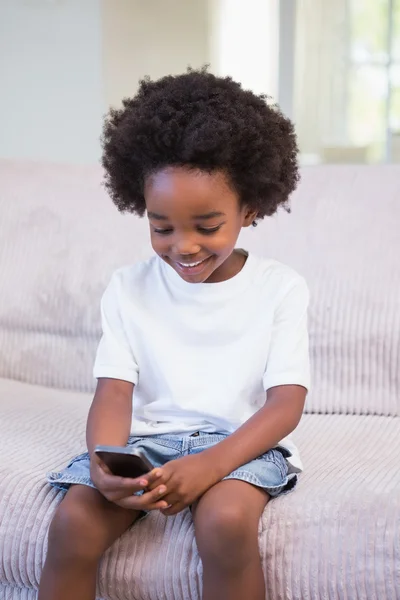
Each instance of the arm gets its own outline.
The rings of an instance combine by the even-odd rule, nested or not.
[[[175,514],[192,503],[208,489],[234,470],[268,451],[295,429],[301,418],[309,382],[309,361],[307,324],[308,290],[304,280],[298,278],[282,291],[282,295],[275,311],[263,384],[266,395],[266,403],[250,419],[224,440],[197,455],[185,457],[167,464],[163,469],[162,481],[166,484],[169,492],[164,499],[172,506],[163,512],[168,515]]]
[[[217,483],[234,470],[256,458],[275,446],[297,426],[303,410],[306,393],[306,389],[298,385],[283,385],[268,390],[267,400],[264,406],[238,429],[224,440],[196,455],[187,456],[168,463],[162,468],[162,477],[158,480],[157,485],[162,482],[166,485],[167,491],[165,499],[169,506],[162,511],[168,516],[176,514],[184,508],[194,502],[208,489]],[[156,484],[151,483],[149,488],[154,489]]]
[[[86,436],[88,451],[91,457],[97,444],[109,445],[125,446],[128,440],[130,433],[132,414],[132,397],[134,385],[129,382],[115,379],[101,378],[98,382],[94,398],[89,412],[86,431]]]
[[[157,479],[157,471],[142,478],[132,479],[114,476],[94,452],[97,444],[126,446],[130,433],[132,416],[132,398],[134,387],[138,377],[138,367],[130,341],[127,336],[120,308],[120,293],[121,283],[119,275],[115,274],[103,296],[101,304],[102,328],[103,334],[98,348],[94,369],[94,375],[98,380],[96,392],[88,416],[86,436],[88,449],[90,456],[90,472],[92,481],[98,490],[109,500],[124,508],[135,510],[165,508],[166,503],[160,500],[160,493],[165,493],[165,487],[157,486],[150,492],[146,492],[140,496],[132,495],[143,490],[151,483],[155,483]]]
[[[165,487],[157,485],[158,473],[154,472],[145,477],[134,479],[125,478],[114,476],[94,453],[95,446],[99,444],[125,446],[129,438],[131,425],[133,384],[125,381],[101,378],[98,383],[93,402],[90,409],[87,424],[87,445],[91,460],[90,472],[92,480],[100,492],[110,501],[124,508],[134,510],[144,510],[164,509],[168,504],[159,498],[166,492]],[[150,482],[154,484],[154,489],[150,492],[146,492],[141,496],[134,496],[135,492],[144,490]]]
[[[128,338],[120,306],[121,282],[117,272],[112,278],[110,283],[103,295],[101,302],[101,312],[102,336],[97,351],[93,372],[94,376],[98,381],[96,392],[90,409],[87,424],[86,437],[89,454],[92,456],[94,448],[97,444],[125,446],[129,437],[132,417],[132,399],[134,386],[138,378],[138,369],[131,343]]]
[[[303,411],[306,395],[306,389],[297,385],[282,385],[268,390],[266,403],[259,411],[238,429],[223,441],[201,453],[208,460],[210,465],[214,465],[215,475],[215,480],[218,481],[242,465],[256,458],[275,446],[295,429],[299,422]]]
[[[216,446],[205,452],[216,465],[222,478],[235,469],[261,455],[275,446],[295,429],[300,420],[304,407],[309,380],[309,355],[307,321],[309,294],[307,286],[302,278],[297,278],[285,292],[275,312],[267,363],[263,381],[267,396],[265,405],[236,431]]]

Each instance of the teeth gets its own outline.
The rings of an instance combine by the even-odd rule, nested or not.
[[[178,263],[183,267],[193,267],[197,266],[203,262],[205,262],[203,260],[193,263]]]

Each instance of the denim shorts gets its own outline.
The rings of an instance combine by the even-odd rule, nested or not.
[[[130,436],[127,446],[142,450],[154,467],[160,467],[169,461],[177,459],[184,456],[197,454],[225,439],[228,435],[217,433],[211,433],[197,432],[193,434],[180,435],[170,434],[141,437]],[[273,498],[291,491],[297,483],[297,475],[290,472],[289,466],[285,457],[286,449],[277,447],[270,450],[256,459],[240,467],[225,477],[226,480],[231,479],[241,480],[263,489]],[[95,487],[90,478],[90,462],[88,453],[84,453],[71,460],[67,467],[59,472],[52,472],[47,474],[47,480],[51,485],[67,491],[70,485],[79,484]]]

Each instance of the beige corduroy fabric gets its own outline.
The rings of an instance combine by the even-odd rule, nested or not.
[[[254,230],[246,230],[242,238],[243,245],[263,255],[274,257],[295,267],[305,276],[311,290],[311,303],[309,315],[313,374],[313,386],[306,405],[309,412],[396,415],[400,416],[400,268],[399,264],[400,244],[400,167],[396,165],[384,166],[326,166],[304,169],[300,186],[292,201],[292,214],[280,213]]]
[[[262,519],[259,540],[266,575],[269,600],[396,600],[400,591],[400,496],[399,491],[400,419],[374,416],[306,415],[296,434],[296,439],[302,449],[305,470],[296,492],[271,502]],[[70,457],[84,448],[84,429],[90,396],[47,389],[0,379],[0,397],[9,399],[3,407],[0,428],[0,557],[0,600],[6,590],[16,589],[10,599],[32,599],[28,596],[20,596],[20,588],[37,588],[46,549],[46,535],[51,516],[63,495],[46,484],[43,475],[46,471],[64,465]],[[99,596],[108,600],[200,600],[201,566],[195,544],[190,514],[186,512],[174,518],[167,519],[154,513],[122,537],[104,557],[99,577]]]
[[[301,184],[292,201],[292,215],[280,214],[243,233],[241,244],[261,255],[277,258],[295,267],[306,277],[311,291],[310,326],[313,373],[313,388],[306,407],[309,412],[400,415],[400,377],[398,341],[400,337],[400,269],[398,265],[400,209],[400,170],[398,166],[354,167],[326,167],[303,169]],[[91,391],[94,383],[91,374],[95,350],[100,336],[99,299],[115,267],[142,259],[151,253],[146,221],[118,213],[100,185],[102,176],[100,167],[75,167],[0,160],[1,195],[0,276],[0,376],[79,391]]]
[[[36,600],[37,596],[36,590],[26,588],[22,588],[6,585],[0,585],[0,600]]]
[[[82,391],[94,390],[92,368],[95,351],[100,337],[100,299],[114,268],[148,257],[150,250],[146,222],[129,215],[121,215],[106,195],[102,185],[102,172],[100,167],[78,167],[0,160],[0,376],[37,384]]]
[[[303,422],[295,434],[306,467],[296,492],[270,503],[260,525],[260,543],[269,600],[399,600],[400,592],[400,295],[398,257],[400,253],[400,168],[394,167],[319,167],[303,171],[303,183],[293,199],[293,215],[282,214],[243,234],[241,245],[262,255],[275,257],[297,268],[309,282],[312,298],[310,310],[311,351],[314,383]],[[34,600],[45,555],[48,526],[62,495],[45,483],[44,472],[63,467],[69,459],[84,449],[84,427],[91,394],[78,393],[93,389],[92,362],[99,335],[99,299],[114,267],[145,258],[150,252],[145,222],[116,212],[100,187],[101,172],[98,168],[46,165],[0,161],[0,406],[0,600]],[[201,566],[196,549],[190,515],[186,512],[171,520],[154,513],[119,540],[104,558],[99,576],[99,596],[107,600],[198,600],[201,586]]]

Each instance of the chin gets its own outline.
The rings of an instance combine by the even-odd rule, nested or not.
[[[181,273],[176,269],[174,270],[179,274],[180,278],[189,283],[197,284],[206,283],[211,276],[212,278],[213,272],[207,273],[208,274],[194,275],[185,275]]]

